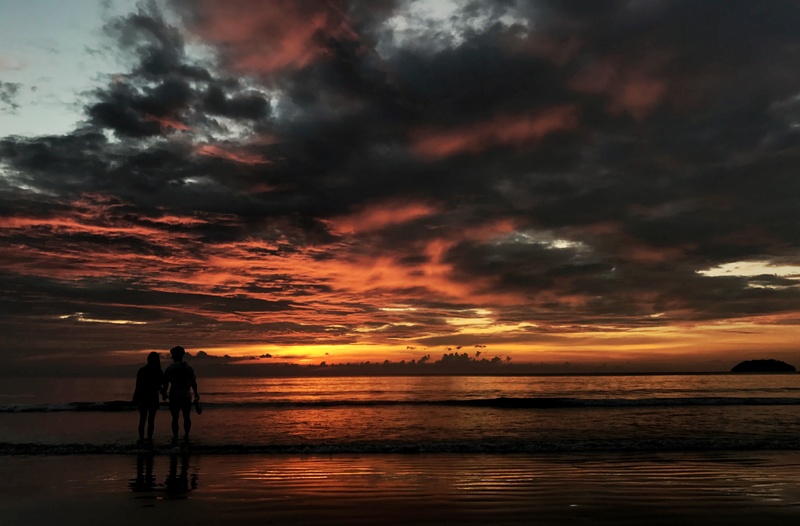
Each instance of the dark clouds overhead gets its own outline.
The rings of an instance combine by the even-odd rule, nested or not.
[[[19,83],[9,82],[4,82],[0,81],[0,111],[5,112],[12,112],[17,110],[19,106],[17,99],[21,86]]]
[[[263,2],[206,0],[151,6],[109,24],[109,33],[130,65],[89,97],[83,122],[71,135],[0,138],[3,281],[8,292],[33,279],[37,284],[3,325],[27,332],[63,325],[97,328],[111,349],[147,349],[171,330],[224,345],[270,341],[298,344],[372,342],[402,349],[417,342],[526,342],[573,327],[614,332],[746,319],[768,326],[798,318],[800,267],[800,131],[800,7],[796,2],[628,1],[441,2],[448,14],[437,19],[421,2]],[[496,333],[486,330],[486,318],[497,324]],[[12,343],[24,350],[25,337]]]

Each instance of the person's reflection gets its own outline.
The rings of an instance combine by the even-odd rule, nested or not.
[[[189,454],[180,455],[180,471],[178,471],[178,461],[179,455],[171,455],[169,473],[165,481],[166,493],[169,498],[188,498],[188,493],[197,488],[197,474],[192,474],[190,478],[188,474],[189,468]]]
[[[156,481],[153,472],[153,463],[154,457],[152,453],[142,453],[137,456],[136,477],[130,480],[129,487],[135,492],[146,492],[153,491],[156,485]]]
[[[175,499],[188,498],[188,493],[197,488],[198,474],[189,475],[190,460],[188,454],[179,455],[175,454],[170,456],[170,465],[168,474],[163,485],[156,482],[156,477],[154,473],[154,454],[150,452],[137,455],[136,470],[136,476],[129,481],[129,486],[134,493],[150,493],[138,496],[137,499],[151,499],[160,500],[164,498]],[[147,504],[151,506],[156,504]],[[163,490],[166,494],[161,493]]]

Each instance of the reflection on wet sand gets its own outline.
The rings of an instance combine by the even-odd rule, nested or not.
[[[198,476],[195,472],[190,475],[190,455],[185,453],[169,455],[169,469],[163,484],[158,483],[154,468],[155,456],[152,452],[137,454],[136,469],[136,476],[130,480],[128,486],[134,493],[146,493],[136,498],[150,498],[158,500],[163,498],[174,499],[186,499],[191,491],[197,489],[198,483]]]
[[[137,455],[136,472],[136,477],[129,482],[129,487],[135,492],[148,492],[153,491],[157,484],[153,472],[153,463],[154,461],[152,453]]]
[[[705,526],[709,524],[797,526],[800,515],[800,457],[797,451],[760,452],[624,454],[516,455],[468,454],[368,455],[204,455],[162,454],[134,456],[111,455],[19,457],[0,456],[0,504],[3,526],[63,523],[65,516],[70,524],[133,526],[174,523],[227,525],[254,524],[302,524],[307,526],[424,524],[428,525],[543,524],[623,526]],[[202,491],[196,492],[198,478],[192,474],[202,475]]]
[[[170,464],[169,473],[165,481],[166,493],[169,498],[188,498],[188,493],[197,488],[197,474],[193,474],[189,477],[189,454],[183,454],[179,455],[174,454],[170,456]],[[179,457],[180,456],[180,471],[178,471]]]

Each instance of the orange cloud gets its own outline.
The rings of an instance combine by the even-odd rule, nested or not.
[[[253,165],[264,164],[268,164],[271,162],[258,154],[253,154],[242,151],[236,151],[230,150],[214,145],[205,144],[198,146],[194,152],[200,155],[219,158],[245,164]]]
[[[68,280],[111,275],[122,278],[126,272],[130,276],[155,276],[153,268],[168,268],[181,262],[174,256],[157,256],[149,254],[137,254],[130,251],[127,242],[133,240],[162,248],[164,254],[179,254],[198,243],[199,234],[182,229],[211,222],[231,224],[237,219],[221,214],[182,216],[171,214],[153,217],[134,217],[127,212],[124,204],[101,195],[87,195],[70,203],[72,209],[60,216],[24,217],[20,216],[0,218],[0,237],[23,234],[32,240],[39,239],[46,242],[27,245],[14,245],[7,243],[0,250],[0,258],[7,262],[8,270],[22,270],[28,274]],[[87,236],[116,241],[120,244],[96,244],[89,250],[74,238]],[[174,231],[174,226],[179,226],[182,230]]]
[[[402,261],[405,253],[388,253],[378,256],[365,256],[360,253],[352,254],[347,252],[347,246],[342,246],[341,257],[318,261],[312,258],[307,261],[315,268],[314,274],[321,272],[327,283],[360,297],[368,292],[372,298],[376,294],[386,294],[390,302],[398,302],[397,293],[404,299],[413,298],[427,301],[432,293],[441,298],[455,299],[465,302],[474,301],[481,302],[490,301],[499,304],[517,304],[526,300],[512,293],[487,293],[492,278],[480,279],[474,278],[467,283],[454,274],[453,264],[447,261],[448,251],[460,242],[468,240],[484,242],[490,239],[507,233],[514,228],[510,221],[499,221],[493,223],[450,233],[446,238],[432,239],[420,247],[409,249],[427,256],[424,262],[410,264]],[[296,261],[293,268],[298,266]]]
[[[204,224],[208,223],[208,221],[195,217],[180,216],[167,214],[157,218],[150,218],[148,222],[159,224],[181,226],[191,226]]]
[[[542,356],[567,356],[567,352],[583,352],[593,360],[609,354],[632,358],[635,352],[663,352],[671,348],[691,352],[740,349],[755,336],[740,337],[732,331],[750,331],[771,349],[785,349],[794,325],[780,326],[781,318],[776,316],[692,326],[669,320],[692,315],[680,302],[666,303],[653,293],[637,292],[627,298],[644,309],[659,300],[664,313],[652,311],[654,328],[625,327],[625,321],[611,325],[558,323],[559,312],[583,309],[596,298],[577,290],[569,280],[552,290],[543,290],[534,298],[511,292],[492,292],[492,277],[462,279],[447,256],[452,247],[465,240],[488,242],[516,228],[512,221],[503,220],[462,230],[443,232],[440,238],[377,253],[344,241],[313,249],[276,235],[292,236],[288,226],[271,224],[274,230],[260,232],[273,239],[246,238],[221,243],[204,237],[201,229],[186,228],[205,221],[235,223],[235,217],[165,215],[132,219],[128,206],[119,201],[88,195],[72,204],[70,212],[62,217],[2,219],[0,230],[26,229],[26,238],[48,240],[44,243],[0,243],[0,255],[6,271],[76,282],[94,278],[135,281],[143,290],[174,294],[174,300],[155,306],[165,317],[189,315],[215,322],[237,324],[235,330],[209,336],[208,345],[252,344],[264,339],[290,353],[297,343],[308,346],[357,343],[375,347],[364,353],[368,359],[384,358],[395,351],[404,359],[411,358],[405,344],[421,338],[460,336],[488,343],[492,350],[514,351],[514,361],[537,360]],[[254,301],[245,309],[220,309],[214,299],[281,301],[287,306],[273,310]],[[409,221],[423,213],[437,213],[436,207],[410,203],[407,207],[383,204]],[[120,297],[115,307],[138,306],[137,299]],[[272,331],[258,324],[292,324],[289,329]],[[365,210],[360,217],[382,221],[380,212]],[[343,359],[329,347],[319,347],[320,355],[330,350],[333,362]],[[461,314],[447,303],[462,305],[473,314]],[[533,326],[549,335],[543,339],[532,336]],[[523,322],[512,314],[521,309],[526,313]],[[408,253],[426,255],[409,263]],[[84,240],[93,237],[103,240],[88,246]],[[467,320],[446,324],[447,318]],[[599,233],[614,226],[599,225]],[[292,244],[292,250],[283,251],[284,244]],[[130,250],[145,245],[148,250]]]
[[[562,106],[549,109],[533,115],[514,116],[510,115],[500,115],[491,120],[451,130],[441,130],[425,129],[412,132],[411,141],[411,148],[414,153],[422,157],[437,159],[465,153],[475,154],[496,146],[515,146],[520,147],[537,142],[552,133],[576,128],[578,124],[577,109],[573,106]]]
[[[60,217],[52,216],[27,217],[21,216],[0,217],[0,230],[25,230],[65,234],[88,234],[110,237],[121,236],[146,238],[170,235],[165,231],[166,227],[175,225],[188,226],[206,224],[212,221],[226,220],[225,216],[218,215],[208,218],[167,214],[157,217],[139,217],[137,222],[130,218],[119,218],[114,210],[123,205],[111,201],[103,195],[86,195],[70,203],[72,207],[69,213]]]
[[[202,0],[196,4],[200,15],[191,29],[202,38],[226,49],[233,69],[268,73],[287,68],[300,69],[327,54],[326,39],[338,39],[359,40],[358,36],[351,28],[344,13],[331,2],[298,2],[291,0],[275,0],[267,2],[256,2],[245,0]]]
[[[412,203],[390,202],[366,207],[360,211],[350,215],[340,217],[326,221],[332,233],[340,235],[379,230],[388,226],[405,223],[434,214],[438,209],[424,203]]]

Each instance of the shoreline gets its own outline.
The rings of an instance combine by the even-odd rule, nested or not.
[[[592,371],[535,372],[513,371],[504,372],[492,371],[459,371],[407,372],[379,371],[349,372],[303,371],[283,374],[257,371],[232,372],[228,370],[217,372],[213,370],[204,371],[204,377],[216,379],[296,379],[309,378],[313,379],[336,378],[382,378],[386,377],[399,378],[440,377],[618,377],[659,376],[743,376],[747,375],[766,376],[797,375],[800,371],[792,372],[785,371],[777,372],[734,372],[730,370],[708,371],[610,371],[604,372]],[[77,376],[72,372],[40,374],[0,374],[0,379],[34,379],[38,380],[57,379],[104,379],[131,380],[131,370],[139,366],[139,364],[127,365],[124,371],[108,373],[108,371],[100,369],[90,374],[83,372]]]
[[[560,442],[498,441],[419,443],[350,443],[336,444],[324,443],[302,444],[226,444],[180,443],[176,445],[166,442],[147,447],[132,443],[112,443],[108,444],[74,443],[55,444],[39,443],[0,443],[0,459],[28,456],[51,457],[87,456],[91,457],[152,455],[156,456],[187,455],[231,457],[242,456],[294,457],[303,456],[333,456],[344,457],[358,455],[390,456],[461,455],[529,456],[533,458],[546,459],[559,456],[590,455],[650,456],[659,454],[720,456],[724,455],[773,454],[800,455],[800,437],[782,440],[736,439],[707,441],[694,439],[676,440],[655,438],[651,439],[564,441]]]

